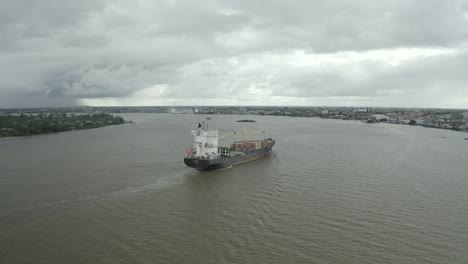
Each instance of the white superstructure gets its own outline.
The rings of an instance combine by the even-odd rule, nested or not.
[[[205,130],[205,127],[199,123],[197,130],[192,130],[191,134],[194,136],[194,146],[193,150],[195,150],[191,153],[194,157],[211,159],[218,156],[218,144],[219,134],[218,130]]]

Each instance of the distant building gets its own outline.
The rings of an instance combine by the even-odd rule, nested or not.
[[[375,114],[371,115],[371,118],[377,121],[388,120],[386,121],[390,120],[390,117],[386,115],[380,114]]]
[[[465,112],[463,115],[464,122],[467,123],[468,123],[468,112]]]
[[[354,112],[357,113],[367,113],[368,112],[368,108],[364,109],[355,109]]]

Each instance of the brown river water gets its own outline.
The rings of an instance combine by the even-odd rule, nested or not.
[[[256,119],[257,123],[249,124],[263,129],[277,141],[273,152],[263,159],[229,168],[205,172],[199,172],[183,165],[183,155],[192,142],[190,130],[206,117],[201,115],[125,114],[125,118],[137,123],[89,130],[36,136],[0,139],[0,263],[297,263],[468,263],[468,148],[467,133],[387,124],[368,124],[352,121],[260,116],[211,116],[210,128],[234,129],[239,127],[238,119]]]

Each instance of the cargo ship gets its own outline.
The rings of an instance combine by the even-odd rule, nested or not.
[[[232,135],[236,134],[235,130],[220,136],[218,129],[214,130],[208,130],[206,124],[199,123],[197,129],[190,131],[194,139],[194,143],[193,147],[188,149],[183,162],[188,166],[198,170],[208,170],[232,166],[244,163],[264,157],[270,152],[275,144],[275,140],[268,138],[261,140],[247,140],[246,138],[248,134],[247,131],[246,126],[244,126],[243,137],[242,141],[235,141],[231,143],[229,147],[222,147],[217,144],[219,140]],[[260,133],[265,134],[263,131],[259,131]]]

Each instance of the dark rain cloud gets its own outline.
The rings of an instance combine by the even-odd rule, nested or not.
[[[180,100],[199,98],[226,98],[236,100],[252,99],[271,104],[278,97],[296,98],[300,101],[306,98],[348,97],[387,98],[389,104],[406,96],[428,96],[420,103],[429,106],[436,104],[429,96],[442,92],[458,101],[451,104],[449,99],[444,101],[447,107],[460,105],[460,94],[465,94],[468,33],[468,0],[422,0],[414,1],[392,0],[317,1],[239,1],[211,0],[198,2],[165,0],[161,1],[92,0],[74,1],[57,1],[7,0],[1,2],[0,15],[0,107],[76,104],[88,99],[133,97],[154,87],[166,87],[155,95],[159,101],[167,99]],[[369,57],[368,52],[379,50],[390,51],[401,49],[420,50],[429,49],[452,50],[453,52],[419,56],[392,67],[385,66],[385,59]],[[315,60],[310,54],[334,57],[332,61],[326,59],[320,64],[307,63],[295,65],[296,60]],[[410,56],[396,52],[389,52],[390,56]],[[302,56],[291,56],[301,50]],[[354,59],[363,55],[364,60]]]

